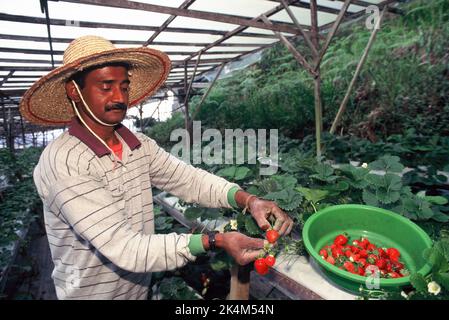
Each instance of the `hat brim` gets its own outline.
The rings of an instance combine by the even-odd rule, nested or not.
[[[171,68],[171,63],[169,57],[163,52],[153,49],[143,47],[139,48],[131,48],[115,49],[88,56],[57,68],[47,74],[36,82],[27,90],[22,99],[20,105],[20,111],[27,120],[35,124],[50,126],[58,126],[68,124],[74,115],[73,107],[66,93],[65,86],[68,79],[76,73],[92,66],[99,65],[111,62],[125,62],[131,65],[130,75],[129,98],[129,107],[135,106],[155,93],[167,78]]]

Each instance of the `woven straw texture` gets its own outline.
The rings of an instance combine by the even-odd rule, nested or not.
[[[71,103],[66,94],[65,84],[72,75],[89,67],[110,62],[126,62],[131,65],[129,93],[129,107],[134,106],[151,96],[165,81],[169,73],[171,64],[167,55],[160,51],[144,47],[134,48],[116,49],[111,42],[103,38],[95,36],[84,36],[72,41],[64,53],[63,66],[57,68],[41,78],[24,94],[20,106],[20,111],[25,118],[32,123],[49,126],[63,125],[69,122],[74,115]]]

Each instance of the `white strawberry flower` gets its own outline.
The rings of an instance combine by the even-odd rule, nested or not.
[[[409,297],[404,291],[401,291],[401,296],[405,298],[406,299],[410,298]]]
[[[432,294],[437,295],[440,293],[441,289],[440,285],[436,282],[434,281],[432,281],[428,283],[428,292]]]
[[[237,220],[232,219],[231,221],[230,219],[230,226],[232,230],[237,230],[238,228]]]
[[[367,167],[368,169],[368,164],[367,163],[363,163],[361,166],[361,167],[366,169]]]

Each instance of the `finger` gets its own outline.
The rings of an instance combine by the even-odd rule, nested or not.
[[[270,224],[268,220],[266,218],[264,214],[261,214],[253,213],[253,216],[256,221],[256,222],[260,228],[264,231],[265,231],[270,228]]]
[[[279,235],[281,236],[285,235],[287,230],[290,225],[289,226],[289,221],[287,218],[281,226],[279,231]]]
[[[285,234],[286,235],[290,234],[290,232],[291,232],[294,225],[293,221],[292,220],[289,224],[289,226]]]
[[[254,238],[252,238],[248,237],[248,241],[246,247],[249,249],[260,249],[264,248],[264,239]]]
[[[287,215],[279,208],[276,206],[271,210],[276,219],[273,229],[279,231],[280,235],[282,235],[281,231],[282,228],[287,219]],[[284,230],[286,229],[282,230],[282,231],[286,231]]]
[[[264,252],[263,250],[252,250],[244,253],[241,263],[244,265],[249,263],[255,260],[265,253]]]

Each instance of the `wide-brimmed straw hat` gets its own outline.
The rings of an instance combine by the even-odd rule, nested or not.
[[[78,72],[96,65],[101,65],[112,62],[124,62],[130,65],[129,108],[143,101],[154,93],[165,81],[170,71],[171,65],[169,57],[163,52],[153,49],[144,47],[134,48],[116,48],[109,40],[96,36],[83,36],[72,41],[64,52],[63,65],[55,69],[34,83],[32,87],[25,92],[20,104],[20,111],[25,118],[32,123],[49,126],[55,126],[67,124],[74,115],[73,107],[66,93],[65,84],[69,78]]]

